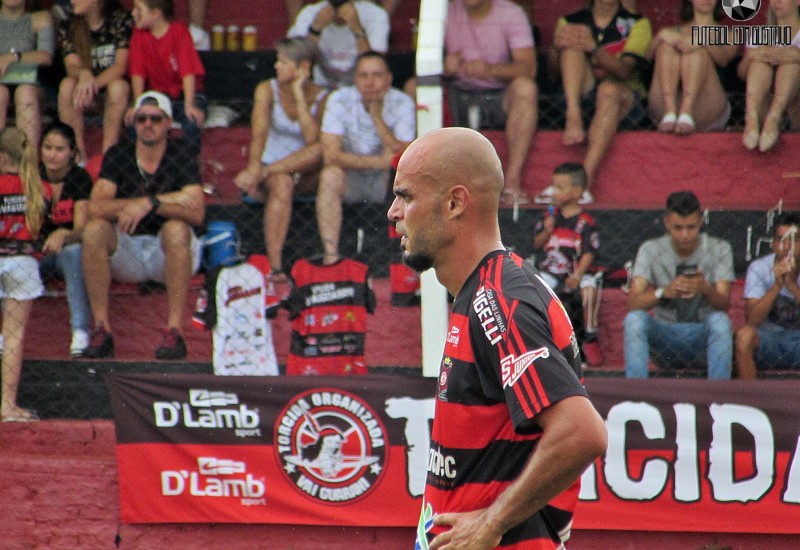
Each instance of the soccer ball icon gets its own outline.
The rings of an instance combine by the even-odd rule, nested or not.
[[[760,0],[722,0],[722,6],[724,11],[727,16],[735,21],[742,22],[747,21],[754,17],[758,12],[761,4]]]

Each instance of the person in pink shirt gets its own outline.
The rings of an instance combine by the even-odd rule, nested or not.
[[[528,203],[529,199],[521,186],[521,176],[538,120],[536,76],[536,53],[530,23],[522,8],[510,0],[454,0],[449,5],[445,33],[445,56],[444,75],[453,79],[448,89],[448,97],[454,126],[495,127],[504,125],[508,149],[502,200],[505,204]]]
[[[146,90],[160,91],[170,97],[173,104],[174,120],[181,124],[184,136],[191,150],[198,155],[200,151],[201,129],[205,120],[206,99],[202,93],[205,70],[194,46],[190,32],[184,23],[173,21],[174,9],[173,0],[135,0],[132,13],[136,27],[131,38],[129,66],[129,73],[131,77],[132,97],[138,97]],[[131,107],[125,114],[126,124],[131,125],[135,111]]]

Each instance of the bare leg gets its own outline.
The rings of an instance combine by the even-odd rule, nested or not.
[[[756,379],[756,367],[754,355],[760,344],[757,329],[746,325],[736,331],[735,340],[735,365],[738,379]]]
[[[632,108],[634,100],[633,92],[622,83],[604,81],[599,84],[597,91],[597,102],[594,116],[591,123],[588,134],[589,142],[584,164],[589,182],[593,181],[598,167],[611,145],[617,130],[620,121]]]
[[[108,221],[96,218],[89,220],[84,228],[82,239],[82,261],[84,272],[84,280],[91,307],[95,325],[110,331],[110,326],[108,313],[109,291],[111,281],[110,258],[116,248],[117,240],[115,227]]]
[[[338,249],[342,220],[342,202],[347,189],[347,176],[345,171],[338,167],[328,166],[322,169],[320,176],[320,182],[316,200],[316,209],[317,221],[323,248],[324,262],[331,263],[338,259]]]
[[[282,270],[282,251],[286,238],[291,217],[293,190],[294,184],[292,175],[285,172],[268,177],[266,181],[267,197],[265,204],[264,225],[264,238],[270,265],[273,270]]]
[[[192,234],[189,225],[182,221],[172,219],[167,221],[161,229],[161,245],[165,255],[164,276],[166,289],[168,297],[168,313],[167,328],[176,328],[180,331],[182,327],[187,296],[192,267],[191,254],[191,240]]]
[[[790,102],[797,98],[800,91],[800,66],[792,64],[778,66],[775,71],[774,89],[773,98],[766,115],[759,143],[759,150],[764,151],[769,150],[777,143],[784,114]]]
[[[680,112],[690,114],[694,119],[698,129],[705,130],[720,120],[727,107],[728,101],[724,90],[717,74],[714,62],[704,49],[699,49],[683,56],[681,65],[682,95]]]
[[[37,86],[26,84],[17,86],[14,96],[16,110],[16,124],[26,135],[31,144],[38,150],[39,141],[41,132],[41,116],[39,90]]]
[[[572,145],[582,143],[585,139],[585,132],[583,126],[580,103],[582,94],[593,86],[593,78],[584,52],[576,49],[565,49],[560,54],[559,60],[566,103],[566,121],[564,134],[562,139],[563,145]]]
[[[103,131],[102,152],[104,153],[112,146],[118,142],[121,134],[124,114],[127,108],[130,96],[130,85],[125,79],[120,79],[110,82],[106,88],[104,112]]]
[[[2,359],[2,396],[0,408],[0,413],[3,418],[15,418],[26,419],[31,417],[29,412],[17,406],[16,401],[22,367],[24,336],[33,301],[29,300],[20,301],[8,298],[5,301],[2,328],[2,333],[4,341],[4,351]]]
[[[6,125],[7,121],[7,113],[10,102],[11,97],[10,92],[7,86],[0,85],[0,130],[4,129]]]
[[[537,102],[537,90],[535,82],[529,78],[516,78],[510,84],[503,99],[506,104],[507,118],[505,132],[509,148],[508,152],[507,167],[505,174],[505,189],[519,196],[521,184],[521,175],[528,155],[538,119]]]
[[[753,149],[757,146],[760,133],[760,121],[764,113],[767,96],[772,86],[774,76],[772,67],[764,63],[753,61],[748,68],[746,82],[746,94],[745,123],[743,135],[743,142],[748,149]]]
[[[87,158],[84,136],[84,121],[83,110],[75,107],[73,103],[73,96],[74,90],[77,84],[77,79],[70,77],[66,77],[60,82],[58,93],[58,117],[65,123],[72,127],[75,133],[76,145],[81,159],[86,160]]]
[[[652,119],[658,126],[658,130],[664,132],[671,132],[674,128],[674,123],[661,125],[659,123],[665,115],[670,113],[677,114],[677,97],[679,84],[681,76],[681,54],[670,45],[662,43],[656,51],[654,74],[648,97],[648,105]]]

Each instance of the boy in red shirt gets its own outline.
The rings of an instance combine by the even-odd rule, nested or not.
[[[174,14],[174,0],[135,0],[132,13],[136,27],[133,32],[130,45],[129,73],[131,77],[132,97],[137,98],[146,90],[156,90],[172,98],[174,119],[181,124],[185,139],[193,152],[199,155],[201,129],[205,120],[206,99],[202,94],[203,86],[204,67],[194,47],[191,35],[185,24],[171,20]],[[134,109],[130,108],[126,113],[125,120],[129,126],[133,121]]]

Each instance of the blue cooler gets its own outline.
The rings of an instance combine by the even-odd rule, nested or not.
[[[242,260],[240,253],[240,246],[236,224],[232,221],[220,220],[209,222],[207,232],[203,239],[204,249],[204,265],[207,272],[219,266],[229,266],[237,263]]]

